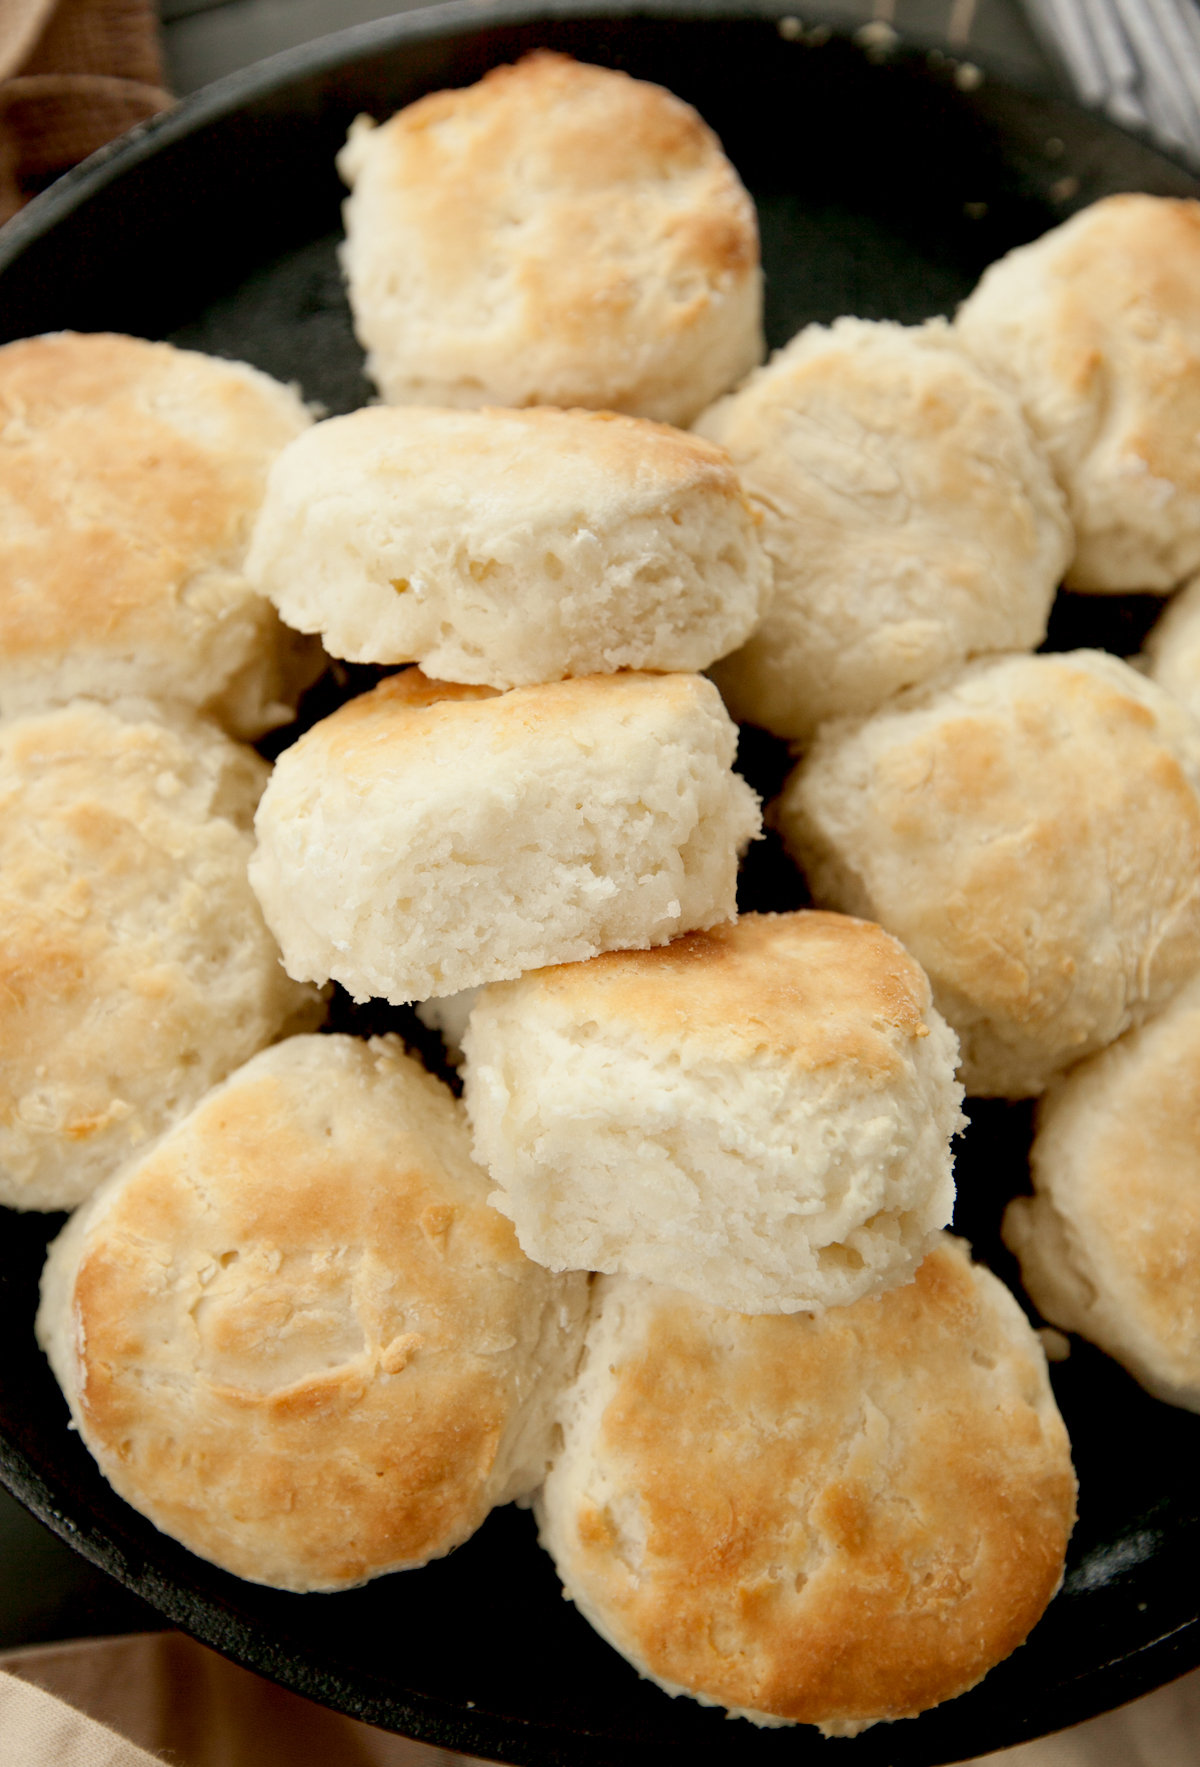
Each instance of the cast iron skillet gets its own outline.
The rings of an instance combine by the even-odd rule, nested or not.
[[[332,156],[358,110],[383,115],[434,87],[463,84],[534,45],[549,45],[659,81],[693,102],[716,128],[757,199],[764,227],[769,342],[779,346],[803,323],[849,313],[911,321],[953,308],[989,261],[1096,197],[1121,188],[1194,195],[1196,182],[1145,146],[1054,96],[1020,92],[990,77],[974,90],[946,57],[910,49],[879,59],[819,30],[779,29],[767,6],[642,4],[636,15],[615,0],[543,16],[513,1],[487,10],[459,3],[338,34],[222,81],[57,183],[0,234],[0,340],[62,327],[124,329],[250,360],[339,412],[369,398],[334,259],[340,194]],[[1155,1403],[1106,1358],[1078,1341],[1053,1378],[1074,1446],[1082,1493],[1065,1586],[1028,1643],[972,1692],[922,1717],[831,1745],[810,1730],[758,1731],[646,1684],[566,1605],[528,1514],[507,1507],[450,1559],[337,1596],[291,1596],[240,1582],[185,1552],[118,1500],[81,1446],[31,1332],[43,1246],[61,1218],[6,1215],[0,1263],[0,1477],[51,1528],[197,1638],[296,1691],[373,1723],[453,1749],[520,1763],[827,1762],[833,1754],[859,1767],[956,1762],[1077,1721],[1148,1690],[1200,1662],[1200,1418]],[[996,1236],[1004,1199],[1027,1186],[1028,1107],[976,1102],[959,1162],[958,1228],[1014,1287],[1016,1271]],[[1050,644],[1102,643],[1122,654],[1135,649],[1159,604],[1151,598],[1059,598]],[[743,906],[787,908],[804,902],[803,883],[771,843],[755,849],[743,879]],[[746,731],[743,770],[770,796],[787,766],[781,745]],[[414,1021],[381,1008],[356,1011],[341,1001],[335,1022],[360,1032]],[[349,682],[324,683],[305,709],[311,719],[371,673],[351,670]]]

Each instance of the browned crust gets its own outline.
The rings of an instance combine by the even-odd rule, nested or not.
[[[654,950],[610,952],[580,964],[560,965],[537,972],[511,986],[565,1007],[577,1021],[626,1022],[631,1028],[717,1044],[733,1059],[751,1060],[768,1054],[806,1070],[851,1064],[864,1076],[892,1077],[899,1070],[905,1044],[928,1035],[929,985],[919,965],[879,926],[844,915],[810,910],[778,915],[743,914],[736,923],[688,934]]]
[[[296,431],[253,385],[224,366],[157,344],[115,335],[66,333],[16,342],[0,349],[0,507],[5,531],[0,546],[0,652],[10,658],[56,654],[70,648],[161,643],[182,643],[188,614],[181,597],[198,571],[238,569],[271,458]],[[225,444],[204,445],[153,409],[157,394],[173,387],[176,397],[183,380],[191,380],[194,403],[217,419]]]
[[[1074,1518],[1075,1487],[1065,1430],[1052,1404],[1031,1332],[1023,1345],[959,1244],[943,1241],[910,1285],[814,1319],[715,1315],[659,1290],[648,1331],[617,1367],[617,1387],[600,1424],[598,1450],[616,1492],[636,1490],[647,1543],[642,1558],[622,1543],[619,1517],[584,1500],[576,1514],[566,1582],[621,1646],[655,1676],[729,1706],[813,1724],[910,1716],[966,1690],[1025,1639],[1057,1587]]]
[[[759,260],[757,229],[753,207],[709,128],[692,108],[658,86],[544,50],[492,71],[470,88],[433,93],[402,110],[383,127],[393,140],[390,176],[421,228],[424,265],[434,288],[457,289],[477,277],[480,241],[491,238],[510,199],[513,170],[531,154],[546,154],[546,198],[557,204],[549,250],[528,252],[520,258],[519,285],[529,308],[553,335],[586,350],[597,334],[629,322],[644,296],[636,276],[610,251],[597,252],[596,200],[602,195],[608,213],[638,186],[709,169],[711,185],[705,207],[684,209],[662,244],[664,277],[696,275],[694,296],[673,308],[674,327],[684,330],[708,309],[713,287],[751,275]],[[452,179],[456,199],[448,209],[443,193]]]
[[[521,1257],[510,1225],[485,1205],[486,1183],[466,1184],[439,1160],[436,1142],[397,1121],[387,1133],[374,1109],[368,1133],[358,1129],[353,1080],[339,1109],[313,1099],[313,1076],[265,1074],[215,1095],[127,1182],[86,1245],[74,1290],[75,1323],[81,1350],[79,1402],[86,1440],[117,1489],[187,1547],[245,1577],[295,1587],[332,1587],[444,1552],[471,1533],[490,1506],[486,1487],[512,1403],[502,1348],[522,1331]]]
[[[369,774],[392,765],[406,747],[418,745],[435,753],[442,740],[459,740],[471,729],[497,747],[527,739],[542,730],[577,730],[592,714],[650,697],[664,706],[710,693],[719,710],[715,691],[695,675],[632,671],[587,676],[502,691],[487,686],[452,684],[429,679],[416,666],[386,679],[370,692],[351,700],[301,738],[296,751],[325,749],[349,773]],[[469,703],[499,700],[497,706]]]

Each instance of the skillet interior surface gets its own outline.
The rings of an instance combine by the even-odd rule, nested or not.
[[[803,324],[848,313],[910,322],[952,310],[991,260],[1100,196],[1122,188],[1194,196],[1197,182],[1148,147],[1050,93],[1025,93],[933,51],[853,46],[807,15],[803,28],[754,13],[670,7],[555,14],[454,4],[327,38],[223,81],[58,182],[0,234],[0,340],[63,327],[134,332],[256,363],[336,414],[370,399],[336,263],[341,191],[332,158],[358,111],[382,115],[435,87],[465,84],[527,49],[544,44],[663,83],[696,105],[718,132],[760,206],[766,267],[768,342],[777,348]],[[643,1683],[565,1603],[528,1513],[506,1508],[450,1559],[340,1595],[297,1597],[242,1583],[180,1549],[115,1497],[67,1424],[66,1409],[31,1333],[42,1254],[62,1217],[6,1215],[0,1263],[0,1311],[8,1353],[0,1364],[0,1477],[45,1523],[203,1642],[301,1693],[371,1722],[455,1750],[522,1763],[691,1760],[824,1761],[830,1748],[859,1767],[956,1762],[1074,1722],[1139,1694],[1200,1662],[1200,1419],[1152,1401],[1113,1363],[1081,1342],[1052,1373],[1080,1471],[1080,1512],[1064,1587],[1028,1643],[972,1692],[920,1718],[829,1745],[810,1729],[758,1731]],[[1004,1201],[1028,1186],[1029,1107],[974,1100],[958,1160],[957,1228],[1014,1288],[1016,1268],[997,1238]],[[1161,604],[1157,598],[1060,596],[1047,645],[1135,651]],[[742,907],[786,909],[806,901],[803,882],[770,839],[754,849],[742,878]],[[788,764],[782,744],[746,730],[739,763],[764,796],[774,795]],[[363,1032],[396,1028],[431,1052],[412,1014],[335,1004],[335,1027]],[[308,696],[306,722],[375,677],[349,669]]]

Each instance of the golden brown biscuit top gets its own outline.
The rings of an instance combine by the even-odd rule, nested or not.
[[[525,504],[543,520],[564,517],[554,498],[563,488],[576,523],[580,520],[579,499],[601,514],[658,509],[676,493],[698,493],[707,500],[736,502],[755,519],[725,448],[672,425],[614,412],[537,406],[519,409],[485,406],[468,411],[411,405],[366,407],[314,426],[299,446],[310,457],[327,456],[342,470],[366,471],[382,488],[407,481],[410,488],[434,484],[441,503],[448,487],[465,498],[481,494],[477,474],[485,474],[490,499]]]
[[[545,1279],[520,1253],[511,1225],[487,1205],[487,1179],[472,1166],[457,1108],[441,1086],[402,1054],[395,1038],[367,1047],[347,1039],[308,1038],[277,1047],[213,1094],[113,1192],[88,1233],[74,1288],[83,1433],[113,1482],[170,1534],[240,1575],[294,1587],[332,1587],[447,1549],[472,1530],[488,1507],[483,1492],[513,1400],[509,1350],[529,1333],[529,1294],[521,1278]],[[370,1096],[371,1067],[404,1073],[392,1115]]]
[[[174,627],[186,617],[188,588],[205,573],[239,569],[271,457],[308,422],[292,394],[243,368],[143,340],[114,335],[64,333],[14,342],[0,349],[0,653],[8,656],[56,654],[67,649],[170,643]]]
[[[833,913],[805,911],[788,914],[746,914],[734,923],[688,934],[654,950],[609,952],[583,963],[554,966],[498,988],[524,991],[559,1007],[580,1023],[593,1018],[610,1028],[614,1020],[677,1043],[702,1044],[711,1053],[737,1061],[779,1056],[802,1071],[852,1063],[863,1077],[888,1078],[896,1073],[911,1041],[926,1037],[931,994],[924,972],[896,940],[872,923]]]
[[[495,750],[539,734],[573,736],[588,743],[588,721],[599,715],[619,718],[660,708],[668,714],[706,703],[723,717],[717,691],[699,675],[634,672],[587,676],[508,690],[431,681],[415,666],[383,681],[373,690],[350,701],[309,731],[295,746],[296,755],[326,753],[348,778],[366,779],[386,773],[405,757],[433,757],[479,739]]]
[[[585,348],[591,337],[636,314],[641,298],[635,260],[645,241],[621,232],[647,188],[690,180],[694,187],[661,242],[665,269],[681,279],[673,294],[682,306],[674,324],[684,326],[706,308],[713,288],[750,276],[758,263],[757,225],[752,205],[713,133],[692,108],[658,86],[541,50],[513,65],[494,69],[472,87],[430,94],[398,113],[380,128],[388,153],[379,196],[402,201],[405,218],[421,237],[422,269],[430,294],[459,300],[479,279],[480,255],[518,260],[520,292],[546,329]],[[354,135],[338,163],[351,184],[361,173],[360,145]],[[542,222],[525,238],[535,211]]]
[[[575,1505],[576,1544],[567,1577],[655,1675],[729,1705],[810,1723],[910,1715],[965,1690],[1024,1639],[1057,1587],[1074,1516],[1075,1485],[1065,1430],[1052,1401],[1040,1348],[1007,1293],[985,1272],[972,1268],[962,1243],[946,1239],[928,1256],[911,1284],[821,1315],[744,1317],[706,1308],[660,1289],[647,1304],[645,1328],[620,1356],[595,1447],[604,1482]]]
[[[538,49],[514,64],[495,67],[469,88],[433,92],[398,113],[388,126],[404,136],[438,136],[440,126],[452,119],[470,130],[480,169],[490,170],[496,164],[498,147],[515,148],[546,127],[553,130],[552,146],[536,164],[545,181],[562,188],[586,191],[692,169],[711,156],[717,139],[696,111],[662,87],[552,51]]]

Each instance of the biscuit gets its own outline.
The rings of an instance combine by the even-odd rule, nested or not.
[[[1143,663],[1149,676],[1189,710],[1194,718],[1200,719],[1200,577],[1197,577],[1172,598],[1145,640]]]
[[[296,439],[273,463],[247,566],[248,575],[295,629],[320,633],[332,655],[360,662],[419,662],[429,676],[504,688],[620,669],[701,670],[746,639],[770,598],[770,566],[757,541],[757,522],[723,451],[685,433],[633,418],[583,411],[466,411],[373,407],[317,425]]]
[[[244,557],[270,460],[311,421],[297,394],[251,367],[120,335],[61,333],[12,343],[0,350],[0,712],[8,717],[81,696],[104,700],[145,693],[207,711],[237,736],[254,737],[290,718],[297,694],[320,669],[320,648],[286,631],[270,606],[244,579]]]
[[[941,319],[916,327],[840,319],[830,328],[810,325],[743,386],[700,417],[696,429],[728,449],[748,492],[764,513],[763,540],[774,570],[775,596],[766,618],[743,647],[713,672],[733,716],[791,740],[807,740],[827,717],[868,714],[893,695],[981,654],[1034,648],[1045,635],[1048,611],[1073,546],[1064,500],[1013,399],[971,362]]]
[[[457,406],[541,404],[614,410],[683,426],[762,359],[761,278],[755,208],[715,137],[692,108],[658,86],[544,51],[492,71],[473,87],[429,94],[377,128],[369,117],[356,120],[337,166],[353,193],[345,205],[344,265],[358,338],[368,353],[367,368],[388,403]]]
[[[737,855],[760,831],[758,799],[731,770],[737,736],[714,687],[699,676],[626,674],[589,677],[508,692],[431,682],[414,669],[388,679],[314,727],[281,756],[256,816],[258,844],[249,875],[292,977],[339,981],[357,1000],[381,996],[395,1004],[440,997],[556,962],[579,961],[607,949],[661,945],[678,933],[735,917]]]
[[[21,1209],[70,1209],[130,1154],[184,1115],[208,1088],[290,1026],[313,1026],[325,1011],[315,992],[288,981],[247,880],[253,812],[269,770],[257,755],[191,715],[132,700],[105,707],[87,702],[0,723],[0,1077],[0,1204]]]
[[[933,1008],[926,976],[898,943],[876,926],[844,916],[813,912],[749,916],[649,952],[617,952],[491,985],[476,1001],[466,1036],[465,1096],[477,1157],[500,1188],[491,1201],[514,1221],[525,1253],[550,1268],[637,1274],[746,1314],[841,1306],[910,1279],[954,1208],[950,1139],[963,1125],[956,1039]]]
[[[1076,535],[1076,553],[1066,579],[1071,588],[1090,591],[1169,590],[1200,569],[1200,202],[1124,193],[1106,198],[991,266],[957,315],[956,333],[985,369],[1014,390],[1064,489]]]
[[[119,1495],[192,1552],[246,1579],[293,1591],[340,1589],[447,1553],[478,1528],[490,1509],[539,1485],[548,1459],[556,1387],[574,1369],[586,1296],[586,1278],[553,1277],[522,1257],[509,1224],[486,1205],[486,1178],[472,1164],[461,1106],[391,1038],[312,1037],[294,1038],[259,1055],[211,1094],[149,1154],[123,1167],[55,1240],[44,1271],[37,1331],[84,1442]]]
[[[878,921],[903,942],[930,977],[935,1004],[959,1036],[966,1092],[1015,1098],[1039,1094],[1056,1075],[1161,1008],[1200,966],[1200,728],[1165,692],[1107,653],[1081,652],[983,660],[937,686],[901,697],[866,722],[828,724],[787,785],[775,811],[786,845],[806,871],[817,902]]]
[[[565,1440],[536,1505],[542,1532],[570,1599],[610,1643],[657,1685],[766,1725],[799,1721],[845,1737],[877,1721],[913,1716],[970,1688],[1026,1638],[1060,1583],[1074,1512],[1075,1484],[1067,1435],[1051,1394],[1043,1348],[1010,1294],[987,1270],[971,1264],[963,1243],[944,1236],[910,1284],[820,1315],[739,1316],[631,1277],[598,1278],[583,1362],[561,1405]]]
[[[1124,1365],[1155,1397],[1200,1413],[1200,1192],[1196,1124],[1200,1117],[1200,983],[1192,982],[1157,1017],[1073,1070],[1041,1102],[1030,1160],[1035,1194],[1011,1202],[1004,1220],[1004,1240],[1020,1260],[1025,1287],[1045,1318],[1094,1342]]]

